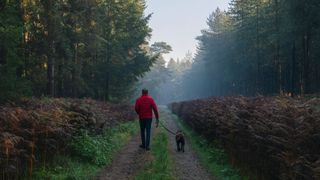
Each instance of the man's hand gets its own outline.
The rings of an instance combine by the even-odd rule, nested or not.
[[[156,119],[156,128],[158,128],[159,124],[159,119]]]

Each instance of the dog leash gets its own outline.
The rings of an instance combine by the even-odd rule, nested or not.
[[[174,135],[175,135],[177,134],[167,128],[162,122],[162,121],[159,120],[160,125],[166,130],[170,133]]]

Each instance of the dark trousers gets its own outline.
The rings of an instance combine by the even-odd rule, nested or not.
[[[149,147],[150,143],[151,129],[152,120],[151,118],[149,119],[141,119],[139,120],[141,136],[142,145],[145,147]]]

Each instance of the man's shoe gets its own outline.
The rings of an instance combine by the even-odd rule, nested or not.
[[[145,151],[150,151],[150,148],[148,147],[144,148],[147,150]]]
[[[143,145],[138,146],[143,149],[145,149],[145,146]]]

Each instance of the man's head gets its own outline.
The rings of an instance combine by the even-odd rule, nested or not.
[[[142,88],[142,95],[148,95],[148,91],[145,87],[143,90]]]

